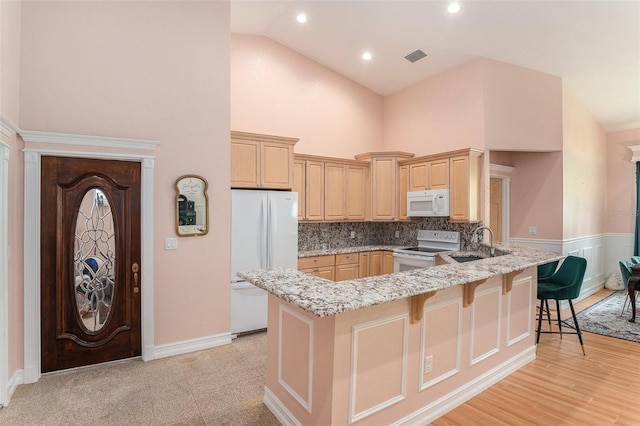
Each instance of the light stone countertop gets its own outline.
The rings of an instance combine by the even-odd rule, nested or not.
[[[301,309],[320,317],[335,315],[344,312],[363,308],[437,290],[443,289],[521,270],[553,261],[563,259],[562,255],[519,245],[496,245],[497,253],[503,255],[465,263],[458,263],[449,256],[457,254],[465,255],[472,254],[487,256],[480,252],[451,252],[437,255],[448,264],[433,267],[345,281],[334,282],[295,270],[279,268],[239,272],[238,276]]]

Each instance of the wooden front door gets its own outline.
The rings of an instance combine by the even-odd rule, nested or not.
[[[41,372],[47,372],[137,356],[141,355],[140,232],[140,164],[131,162],[53,157],[42,157],[41,198]]]

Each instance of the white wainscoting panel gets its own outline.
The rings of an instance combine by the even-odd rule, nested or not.
[[[475,299],[471,306],[471,316],[469,354],[469,366],[474,365],[491,356],[499,352],[500,344],[501,316],[501,286],[496,286],[485,290],[476,292]],[[487,316],[486,320],[480,320],[481,316]]]
[[[610,274],[614,272],[619,273],[619,260],[628,259],[633,255],[634,237],[634,233],[610,233],[604,235],[604,271],[605,277],[609,277]]]
[[[510,346],[530,336],[532,332],[533,305],[532,296],[534,293],[532,288],[534,284],[532,276],[526,276],[513,280],[512,289],[507,295],[507,317],[506,321],[507,327],[506,347]],[[516,324],[521,326],[517,328]]]

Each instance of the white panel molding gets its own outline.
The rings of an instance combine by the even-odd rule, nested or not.
[[[158,142],[129,140],[121,144],[108,145],[109,141],[122,139],[75,135],[68,135],[74,143],[60,139],[66,134],[54,133],[22,131],[21,135],[25,141],[24,158],[24,259],[31,259],[30,263],[24,262],[24,383],[34,383],[41,377],[40,314],[40,268],[32,265],[40,265],[40,237],[41,159],[42,155],[71,156],[79,158],[98,158],[108,160],[128,160],[142,163],[141,172],[141,308],[142,359],[146,361],[154,359],[157,354],[154,342],[153,217],[154,157],[148,154],[140,154],[139,150],[148,151],[157,147]],[[118,148],[117,152],[100,152],[94,150],[96,146],[101,147],[109,146]],[[48,144],[46,148],[27,146],[33,142],[44,142]],[[79,146],[77,150],[70,151],[59,147],[70,144]],[[165,350],[160,346],[160,355]]]
[[[498,178],[502,180],[502,230],[502,237],[503,243],[510,243],[510,200],[511,188],[510,190],[511,177],[514,167],[496,164],[490,164],[490,178]]]
[[[300,314],[297,312],[279,303],[278,338],[278,357],[277,361],[278,367],[278,383],[304,408],[310,413],[312,409],[313,367],[313,349],[314,325],[313,320]],[[308,353],[308,369],[307,376],[308,384],[306,400],[297,393],[282,377],[282,345],[283,341],[282,318],[285,312],[308,326],[309,330]]]
[[[530,319],[534,317],[533,308],[534,304],[532,299],[533,293],[533,276],[526,276],[518,279],[514,279],[512,286],[512,290],[507,294],[507,302],[508,306],[507,311],[507,331],[506,346],[508,347],[531,336],[532,332],[532,322]],[[528,310],[527,315],[527,330],[523,333],[517,336],[511,337],[511,325],[512,321],[511,314],[512,310],[511,309],[513,290],[520,286],[527,286],[527,294],[529,295],[527,303]]]
[[[470,367],[499,352],[500,344],[501,316],[501,308],[502,310],[501,298],[502,286],[496,286],[476,293],[475,300],[471,307],[471,316],[469,350],[469,365]],[[481,354],[474,358],[474,349],[475,333],[476,329],[475,320],[476,309],[478,304],[479,297],[491,294],[496,294],[498,308],[496,326],[496,343],[495,347],[482,354]]]
[[[281,424],[285,425],[302,426],[302,424],[279,399],[269,388],[265,386],[265,393],[263,401],[267,407],[278,420]]]
[[[214,335],[167,344],[154,346],[154,358],[158,359],[183,354],[189,353],[212,348],[224,345],[230,344],[232,340],[231,333],[223,333]]]
[[[460,372],[461,359],[462,337],[462,298],[459,297],[452,300],[445,301],[431,305],[423,311],[423,315],[421,323],[420,360],[419,377],[419,391],[422,391]],[[457,319],[458,321],[458,326],[456,344],[456,367],[426,382],[424,380],[424,366],[426,338],[426,313],[450,305],[457,305],[458,311]]]
[[[0,114],[0,134],[1,134],[9,138],[13,138],[17,134],[21,132],[20,128],[14,123],[8,117],[1,113]]]
[[[448,394],[424,406],[418,410],[393,423],[392,426],[420,426],[428,424],[479,394],[535,359],[535,346],[531,346],[473,380],[454,390]]]
[[[8,173],[10,153],[8,145],[0,142],[0,406],[6,406],[9,401],[10,395],[8,387],[9,386],[8,369],[8,355],[9,351],[8,344],[9,335],[8,318],[8,273],[9,263],[8,224],[9,219],[8,210],[8,194],[9,190],[8,183],[9,177]]]
[[[406,376],[408,349],[408,326],[409,318],[408,313],[404,313],[383,318],[376,320],[363,323],[352,326],[352,341],[350,387],[349,404],[349,424],[353,423],[395,404],[405,399],[406,395]],[[389,399],[369,408],[357,413],[355,411],[355,407],[357,387],[357,377],[358,339],[358,334],[364,330],[381,326],[396,321],[403,321],[403,338],[401,380],[401,393]]]
[[[159,144],[159,141],[136,139],[120,138],[100,136],[72,134],[23,130],[19,132],[25,142],[59,145],[76,145],[84,147],[90,146],[95,147],[103,147],[118,148],[128,150],[143,150],[152,151],[156,149]]]
[[[634,239],[634,233],[608,233],[604,235],[604,249],[604,274],[606,278],[613,272],[620,273],[619,260],[628,259],[633,255]]]

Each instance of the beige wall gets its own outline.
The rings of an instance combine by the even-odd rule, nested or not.
[[[563,156],[562,152],[541,153],[525,152],[511,152],[511,158],[514,168],[511,177],[510,224],[510,236],[516,238],[554,239],[561,240],[562,236],[563,205],[562,201],[563,189],[562,160]],[[537,227],[537,235],[529,235],[528,230],[530,226]]]
[[[23,162],[21,150],[22,145],[17,136],[9,137],[0,134],[1,140],[10,147],[10,152],[8,176],[9,183],[8,200],[8,244],[9,248],[7,301],[8,309],[8,374],[10,379],[23,364],[23,286],[23,223],[22,219],[23,211]],[[0,1],[0,112],[15,124],[19,125],[19,95],[20,73],[20,36],[22,3],[17,1]]]
[[[562,149],[563,134],[562,107],[562,81],[559,77],[505,63],[484,59],[483,64],[484,125],[485,129],[484,136],[485,147],[493,150],[558,151]]]
[[[384,98],[384,150],[401,150],[423,155],[471,147],[484,149],[484,113],[483,98],[482,61],[473,61],[409,87]]]
[[[606,173],[606,135],[590,113],[566,84],[563,89],[563,191],[562,195],[563,209],[563,238],[565,239],[602,234],[604,230],[605,201]]]
[[[339,74],[267,38],[243,35],[231,35],[231,128],[234,130],[299,138],[294,150],[299,153],[349,158],[357,154],[369,151],[379,151],[383,149],[382,138],[383,118],[382,97]]]
[[[24,2],[22,13],[22,54],[20,94],[20,125],[22,129],[157,140],[161,143],[156,151],[154,190],[154,244],[155,344],[160,345],[229,332],[230,263],[229,118],[230,89],[229,76],[229,2]],[[178,250],[164,251],[164,237],[175,237],[174,180],[187,172],[202,175],[209,181],[210,217],[211,230],[205,237],[179,238]]]
[[[605,233],[634,233],[636,212],[635,183],[635,164],[631,162],[632,152],[628,147],[640,145],[640,129],[636,129],[607,134],[606,163],[606,202],[604,218]]]

